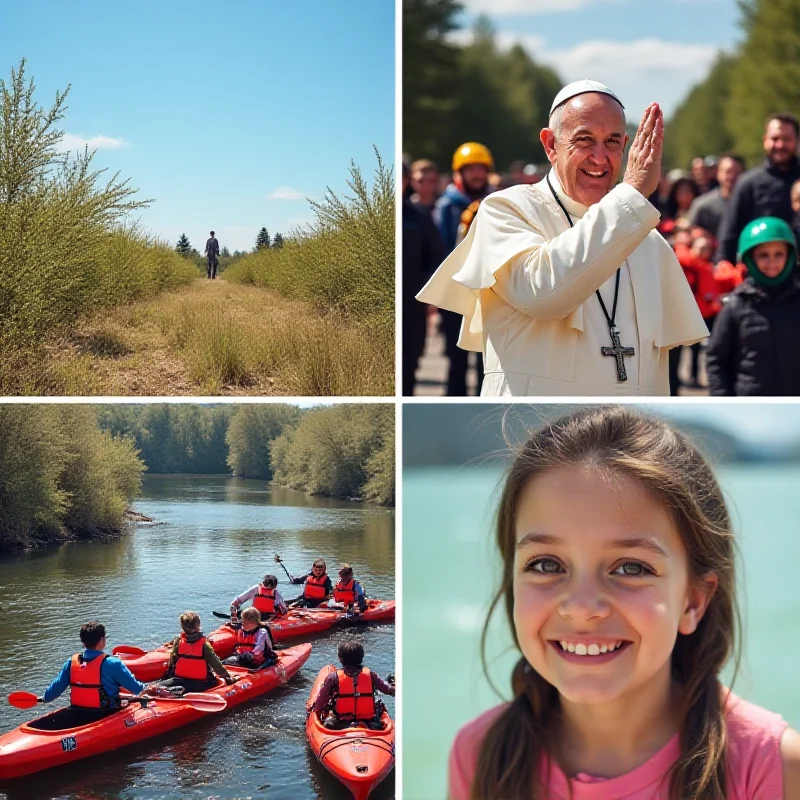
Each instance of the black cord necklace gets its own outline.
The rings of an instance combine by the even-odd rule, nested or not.
[[[617,269],[616,275],[614,296],[611,315],[610,316],[598,288],[596,295],[607,322],[612,343],[612,347],[601,347],[601,355],[615,357],[616,361],[618,381],[627,381],[627,375],[624,363],[623,356],[632,356],[636,353],[633,347],[625,347],[620,344],[619,330],[615,323],[616,314],[619,292],[621,268]],[[574,227],[571,217],[555,191],[547,174],[546,181],[554,198],[566,217],[570,227]]]

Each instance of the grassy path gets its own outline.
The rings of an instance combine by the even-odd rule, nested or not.
[[[388,395],[393,393],[394,351],[392,336],[330,316],[322,317],[303,302],[288,299],[267,289],[202,278],[189,285],[142,302],[116,308],[83,322],[69,338],[49,347],[36,380],[35,394],[138,396],[201,395],[276,396],[309,395]]]

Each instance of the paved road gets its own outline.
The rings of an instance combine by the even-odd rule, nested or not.
[[[448,360],[445,354],[444,338],[439,329],[439,318],[436,313],[428,317],[428,328],[425,353],[420,361],[416,376],[417,380],[414,396],[444,396],[448,364]],[[682,380],[688,380],[691,366],[691,352],[684,348],[679,369],[679,375]],[[470,367],[467,378],[468,389],[473,395],[477,395],[474,362],[475,355],[470,354]],[[708,396],[708,390],[703,388],[680,387],[678,396]],[[705,359],[701,354],[700,369],[700,381],[704,386],[706,382]]]

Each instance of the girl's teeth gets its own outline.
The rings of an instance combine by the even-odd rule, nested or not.
[[[567,651],[582,656],[594,656],[613,651],[617,649],[621,646],[622,642],[618,641],[611,645],[591,643],[588,646],[582,643],[576,644],[570,643],[566,641],[561,641],[560,645],[563,651]]]

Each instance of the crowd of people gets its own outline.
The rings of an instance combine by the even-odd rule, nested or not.
[[[658,189],[647,199],[662,214],[657,230],[674,249],[711,336],[706,342],[691,345],[689,377],[679,380],[682,346],[670,351],[670,394],[677,395],[682,385],[714,395],[800,395],[800,371],[793,369],[792,343],[800,341],[800,274],[797,268],[797,238],[800,234],[800,124],[793,114],[779,112],[766,120],[763,142],[765,161],[747,171],[744,159],[736,153],[695,157],[686,169],[662,170]],[[413,395],[418,362],[424,351],[429,326],[425,307],[413,299],[434,271],[466,235],[482,200],[497,190],[521,184],[535,184],[544,179],[551,167],[515,161],[505,172],[498,172],[490,149],[481,143],[469,142],[456,149],[447,175],[431,159],[403,160],[403,395]],[[467,395],[468,352],[457,347],[462,316],[440,309],[439,313],[449,364],[446,392],[450,397]],[[482,376],[481,354],[477,354],[478,387]],[[703,382],[703,358],[707,382]]]

